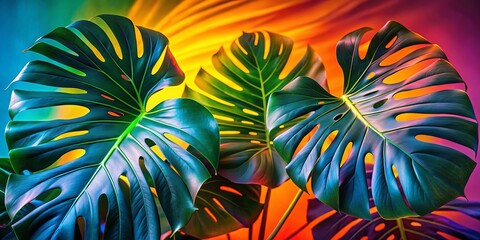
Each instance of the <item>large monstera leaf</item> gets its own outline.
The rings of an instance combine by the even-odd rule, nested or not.
[[[263,204],[260,203],[260,197],[261,189],[260,185],[244,184],[236,184],[220,176],[215,176],[205,182],[199,192],[195,201],[195,205],[198,209],[187,224],[182,230],[185,234],[199,238],[207,238],[225,234],[243,227],[250,227],[257,219],[260,213],[263,209]]]
[[[291,56],[293,41],[283,36],[267,32],[255,32],[251,33],[245,33],[231,44],[230,49],[221,48],[212,58],[214,69],[209,70],[201,69],[194,82],[199,89],[187,88],[185,95],[198,101],[208,108],[214,115],[219,125],[221,143],[219,173],[234,182],[241,183],[260,184],[275,188],[287,179],[285,171],[286,164],[274,149],[266,129],[266,110],[268,97],[276,90],[280,89],[298,76],[306,75],[321,81],[325,79],[324,69],[319,58],[309,46],[304,56],[291,68],[287,68],[287,62]]]
[[[386,239],[478,239],[480,232],[471,226],[477,226],[480,222],[480,202],[471,202],[461,199],[456,199],[448,203],[432,213],[419,217],[409,217],[393,220],[386,220],[382,218],[376,210],[372,199],[370,197],[370,204],[372,216],[372,220],[368,221],[336,212],[328,206],[315,199],[309,200],[307,211],[307,222],[313,222],[319,219],[323,219],[312,228],[313,239],[377,239],[381,240]],[[369,182],[371,178],[371,171],[367,171],[367,178]]]
[[[268,129],[272,131],[306,114],[306,119],[286,129],[275,136],[274,145],[282,157],[289,161],[287,172],[294,182],[304,190],[309,179],[316,197],[333,208],[363,218],[369,218],[368,189],[365,173],[365,162],[374,162],[373,177],[371,188],[374,202],[380,215],[385,218],[393,218],[426,214],[455,198],[463,195],[464,187],[475,165],[473,160],[477,147],[477,122],[462,79],[449,63],[440,48],[395,22],[389,22],[371,39],[365,57],[360,57],[361,37],[369,29],[360,29],[345,36],[337,45],[337,59],[344,72],[344,92],[342,97],[332,96],[314,81],[306,77],[300,77],[280,91],[273,94],[270,99],[268,113]],[[306,135],[312,136],[305,145],[298,146]]]
[[[202,184],[210,176],[207,166],[183,148],[188,144],[201,153],[214,169],[218,163],[218,128],[212,115],[198,103],[188,99],[172,99],[164,101],[150,110],[146,109],[147,99],[154,93],[168,86],[180,84],[183,80],[183,76],[167,46],[168,41],[164,35],[141,27],[134,26],[130,20],[118,16],[102,15],[90,21],[78,21],[65,28],[58,28],[40,39],[30,50],[44,55],[53,61],[31,61],[17,77],[16,81],[34,83],[49,87],[46,91],[14,90],[10,107],[11,118],[6,133],[13,169],[19,174],[11,175],[6,189],[7,211],[12,218],[26,205],[35,201],[40,202],[32,212],[14,223],[13,227],[19,239],[72,239],[76,231],[86,239],[95,239],[102,236],[107,239],[160,239],[159,215],[165,214],[174,232],[184,226],[195,209],[193,201]],[[51,116],[41,119],[32,114],[44,109],[57,111]],[[73,110],[73,117],[61,111]]]

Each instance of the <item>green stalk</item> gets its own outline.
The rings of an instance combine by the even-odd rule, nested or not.
[[[403,220],[401,219],[396,219],[396,222],[399,228],[400,234],[401,236],[401,240],[407,240],[405,229],[404,225],[403,224]]]
[[[295,197],[292,201],[284,214],[273,231],[267,239],[270,240],[272,240],[277,234],[285,222],[288,217],[299,200],[303,192],[304,191],[300,189],[297,193]]]
[[[260,231],[258,240],[263,240],[265,235],[266,222],[267,218],[269,202],[271,193],[271,188],[268,188],[266,194],[265,202],[264,203],[264,207],[262,215]]]

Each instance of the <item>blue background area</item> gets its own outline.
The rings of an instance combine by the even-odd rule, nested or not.
[[[45,0],[31,1],[23,0],[19,1],[7,0],[0,0],[0,127],[2,134],[0,138],[0,157],[4,157],[8,156],[8,152],[4,134],[4,130],[9,120],[8,107],[12,88],[6,89],[10,83],[22,69],[28,61],[36,59],[41,59],[38,54],[22,51],[33,45],[35,40],[51,31],[57,27],[65,26],[76,20],[85,19],[89,19],[100,14],[106,13],[126,15],[133,1],[131,0],[98,1],[92,0]]]

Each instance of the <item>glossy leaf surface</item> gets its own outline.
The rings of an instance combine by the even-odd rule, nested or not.
[[[233,182],[265,185],[271,187],[275,187],[286,181],[285,163],[271,145],[271,141],[267,133],[265,114],[268,98],[272,92],[281,88],[298,76],[306,75],[323,82],[325,78],[324,68],[319,58],[309,47],[302,59],[297,59],[287,67],[293,45],[291,40],[283,36],[267,32],[255,32],[251,33],[245,33],[231,44],[229,48],[221,48],[212,58],[214,69],[209,70],[201,69],[194,82],[199,89],[187,88],[186,95],[200,102],[212,112],[219,124],[221,144],[219,174],[226,177]]]
[[[274,141],[275,147],[282,157],[289,161],[286,172],[301,189],[306,189],[306,183],[310,178],[314,195],[323,202],[337,210],[364,218],[369,218],[368,189],[365,172],[365,162],[374,162],[373,175],[371,186],[374,203],[382,217],[393,218],[426,214],[455,198],[463,195],[464,187],[475,165],[474,158],[477,147],[477,124],[471,103],[465,91],[465,84],[453,67],[448,63],[444,54],[440,48],[395,22],[389,22],[372,38],[364,56],[360,57],[361,38],[368,29],[360,29],[345,36],[337,45],[337,59],[344,72],[344,92],[342,97],[334,97],[309,77],[301,77],[270,97],[268,113],[268,127],[272,131],[302,116],[309,116],[300,122],[276,135]],[[305,145],[299,146],[303,138],[310,134],[310,138]]]
[[[480,222],[480,202],[472,202],[460,199],[455,199],[432,213],[419,217],[410,217],[394,220],[386,220],[382,218],[376,210],[370,197],[370,204],[372,216],[372,221],[365,220],[339,213],[316,199],[309,200],[307,214],[307,222],[321,221],[312,228],[313,239],[400,239],[403,237],[407,239],[477,239],[480,234],[477,229],[472,228],[471,226],[478,226]],[[464,223],[469,223],[470,227],[457,222],[460,220]],[[371,171],[367,175],[370,181],[371,175]]]
[[[188,235],[200,238],[207,238],[220,235],[225,234],[243,227],[249,227],[256,221],[263,208],[263,204],[259,203],[260,199],[261,187],[257,185],[236,184],[220,176],[217,176],[206,181],[200,190],[195,201],[195,207],[199,209],[195,212],[187,225],[181,230]]]
[[[51,61],[35,61],[28,63],[15,81],[34,83],[49,90],[38,91],[34,88],[27,90],[15,90],[10,105],[10,120],[6,133],[13,168],[18,174],[12,175],[7,186],[7,207],[10,217],[16,216],[28,203],[38,202],[35,209],[12,225],[19,238],[50,239],[72,239],[75,232],[80,232],[85,239],[160,239],[160,214],[165,214],[171,227],[176,231],[186,224],[194,210],[193,201],[203,182],[210,177],[207,167],[198,159],[184,149],[187,144],[199,151],[214,169],[218,163],[218,128],[212,115],[199,104],[189,99],[169,99],[150,109],[146,109],[147,100],[154,93],[168,86],[180,84],[183,80],[183,76],[167,46],[168,40],[162,34],[134,25],[126,18],[110,15],[102,15],[89,21],[78,21],[65,28],[58,28],[40,39],[30,50],[48,57]],[[51,115],[41,115],[42,111],[51,111]]]

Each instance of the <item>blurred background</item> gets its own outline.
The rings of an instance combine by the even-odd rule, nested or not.
[[[342,74],[335,58],[335,45],[342,36],[361,27],[370,27],[377,30],[390,20],[398,21],[409,29],[420,34],[430,41],[439,45],[465,81],[478,119],[480,119],[480,84],[479,80],[480,48],[478,41],[480,37],[480,2],[473,0],[426,0],[404,1],[397,0],[385,1],[316,1],[312,0],[300,1],[182,1],[162,0],[158,1],[132,0],[72,0],[68,1],[52,0],[33,1],[21,0],[16,1],[0,0],[0,129],[4,129],[9,119],[8,110],[11,88],[5,89],[28,61],[40,58],[37,54],[22,51],[31,46],[37,38],[60,26],[64,26],[76,20],[89,19],[97,15],[106,13],[122,15],[131,18],[136,25],[154,29],[163,33],[170,39],[170,47],[180,66],[186,73],[187,82],[192,80],[200,66],[210,64],[210,58],[222,45],[226,45],[245,31],[262,30],[280,33],[295,40],[295,54],[301,56],[309,43],[322,58],[327,70],[327,77],[333,92],[340,93],[342,88]],[[273,191],[267,226],[267,233],[271,232],[298,189],[290,181]],[[278,236],[288,236],[305,224],[306,200],[312,196],[304,195]],[[476,168],[466,188],[466,195],[469,200],[480,200],[480,168]],[[151,100],[154,104],[170,96],[180,96],[181,86]],[[0,139],[0,157],[8,157],[8,149],[3,135]],[[307,227],[294,236],[299,239],[310,239],[311,235]],[[247,230],[238,230],[232,237],[246,236]]]

